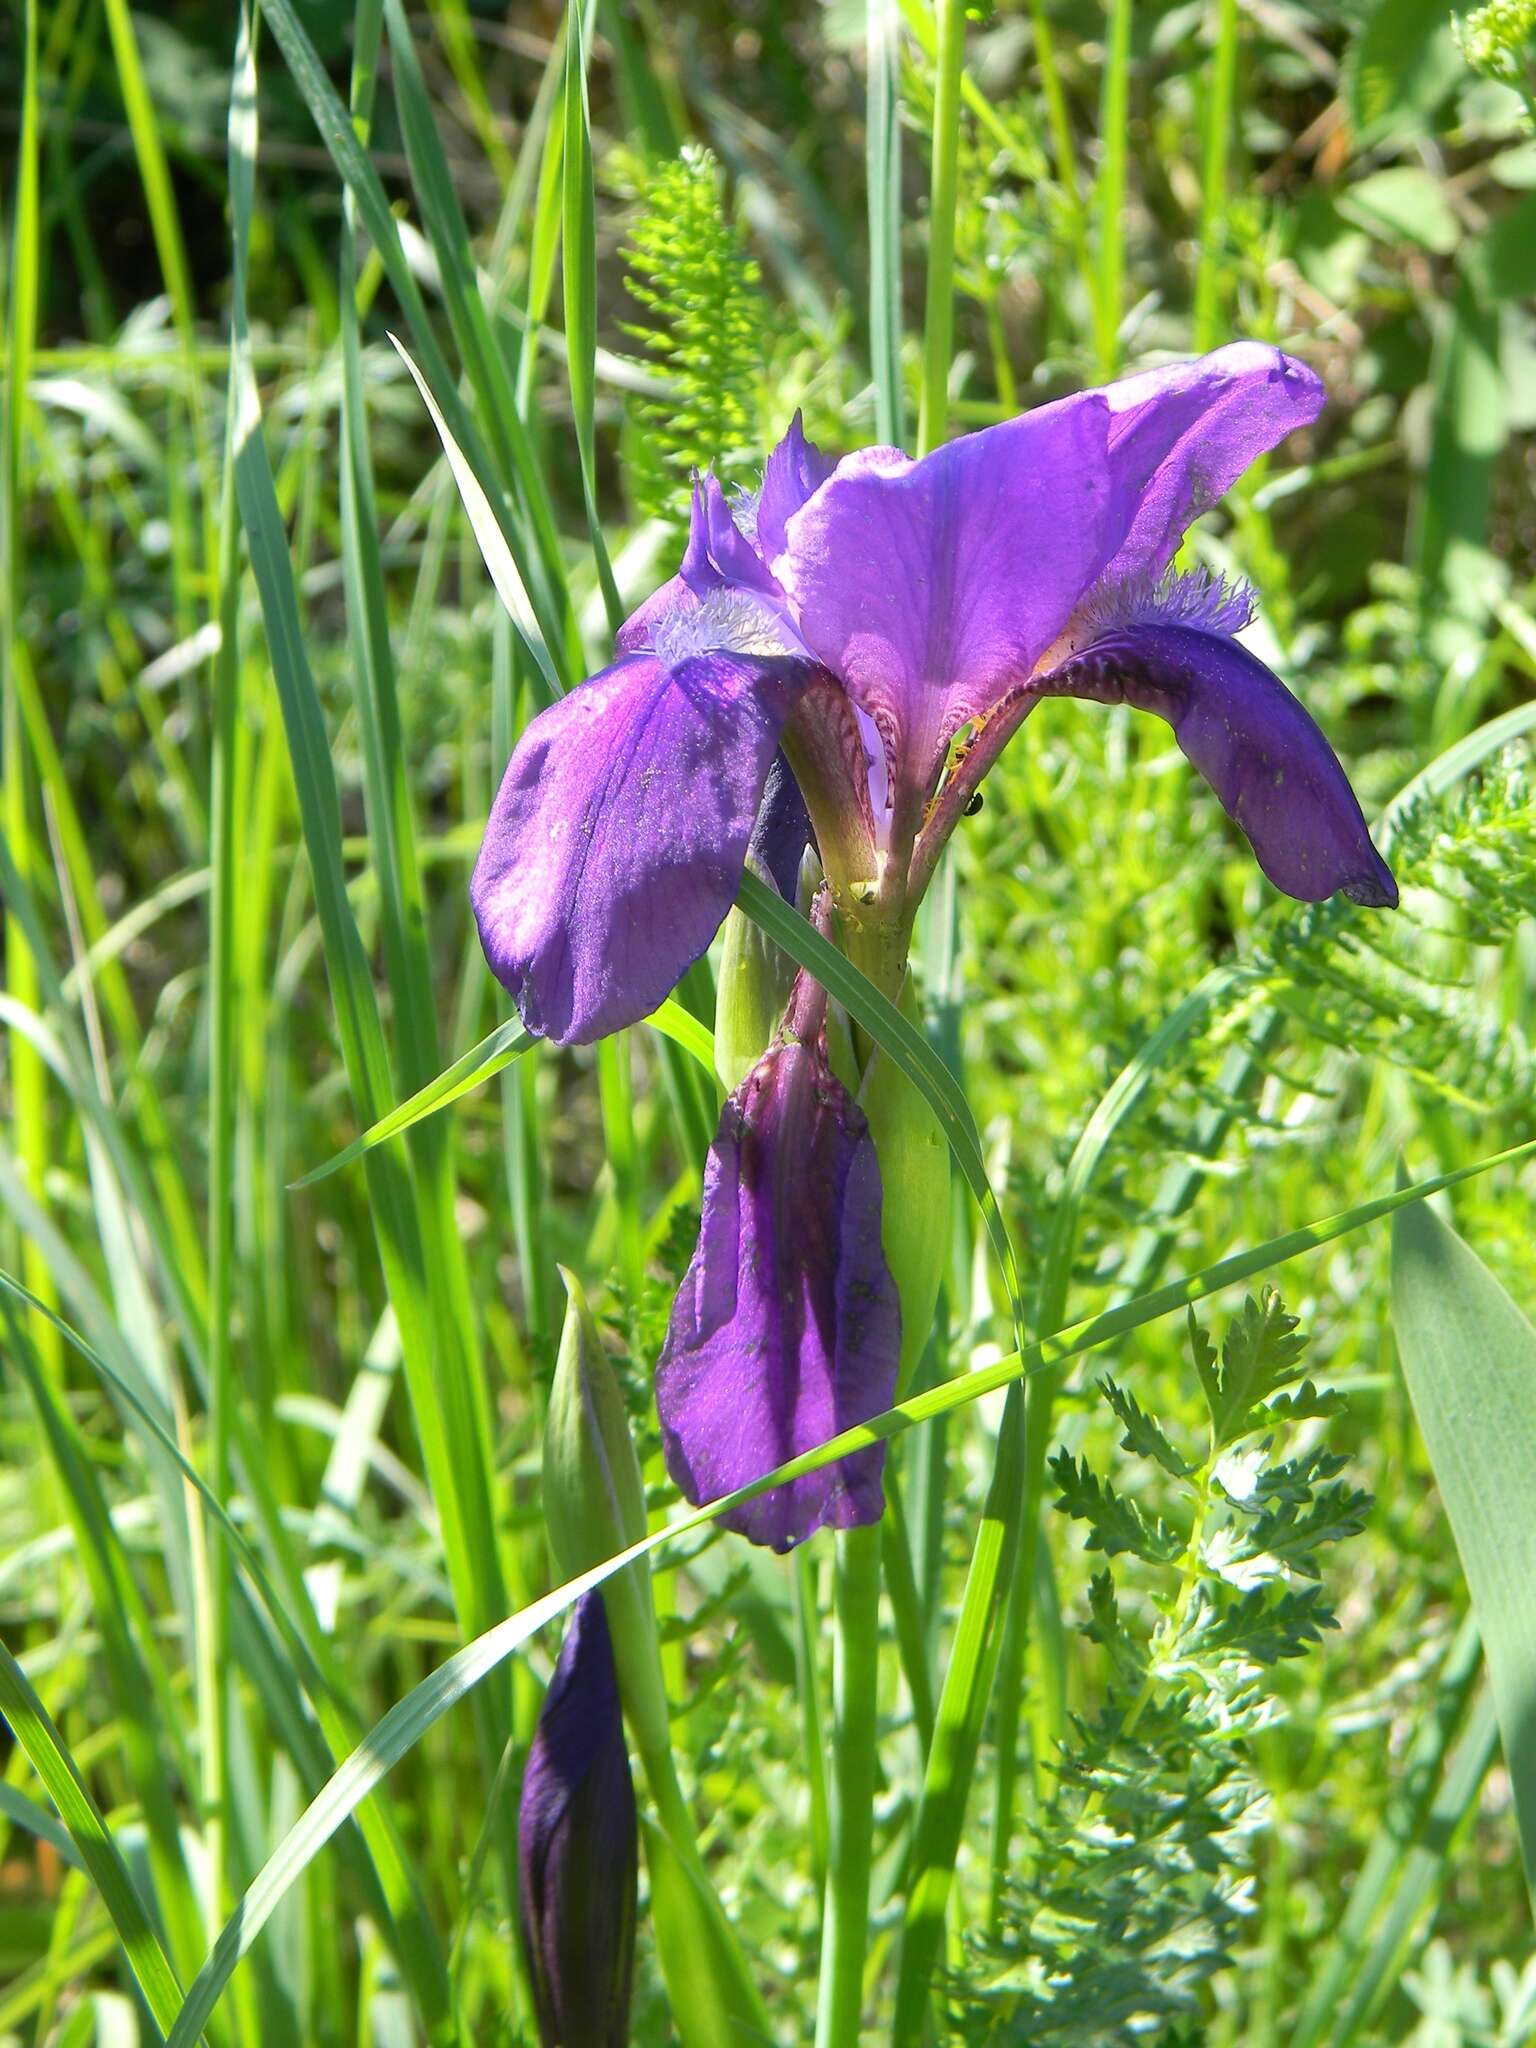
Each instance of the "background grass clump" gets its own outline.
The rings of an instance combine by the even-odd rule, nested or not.
[[[603,664],[613,596],[633,605],[673,571],[694,467],[748,489],[794,410],[830,449],[972,429],[1090,383],[1243,335],[1283,344],[1323,374],[1331,402],[1196,530],[1190,556],[1256,588],[1255,648],[1302,694],[1340,752],[1404,888],[1395,918],[1279,900],[1160,724],[1057,700],[1039,708],[958,835],[919,930],[923,1027],[968,1094],[1022,1262],[1035,1337],[1390,1189],[1536,1138],[1531,1044],[1536,967],[1536,148],[1529,9],[1179,0],[741,5],[604,0],[585,14],[587,126],[572,126],[563,10],[465,0],[263,0],[253,55],[224,5],[18,0],[6,16],[0,610],[5,982],[0,1011],[0,1866],[0,2044],[160,2040],[228,1915],[331,1772],[446,1655],[553,1584],[539,1500],[540,1434],[570,1267],[593,1295],[658,1513],[670,1509],[649,1380],[691,1245],[716,1090],[684,1048],[644,1028],[590,1051],[538,1048],[362,1166],[295,1184],[507,1017],[468,918],[467,874],[510,743],[549,691]],[[1385,1226],[1346,1235],[1275,1274],[1280,1299],[1230,1290],[1036,1384],[1017,1626],[1007,1627],[926,2023],[938,2040],[1458,2048],[1536,2040],[1536,1966],[1512,1795],[1458,1556],[1399,1366]],[[532,2009],[512,1933],[515,1788],[556,1644],[546,1629],[431,1728],[291,1886],[206,2025],[210,2043],[532,2043]],[[781,2040],[814,2038],[827,1830],[832,1551],[817,1541],[787,1563],[705,1530],[654,1565],[681,1787]],[[981,1401],[894,1444],[865,2039],[895,2039],[908,1851],[934,1713],[1000,1423]],[[927,1385],[1006,1349],[1006,1302],[961,1193]],[[404,340],[483,477],[524,576],[525,639],[502,608],[392,333]],[[1529,1163],[1460,1187],[1455,1223],[1518,1303],[1536,1302]],[[633,2039],[675,2038],[644,1905]],[[1259,1391],[1224,1421],[1210,1395],[1224,1343]],[[591,244],[580,247],[568,165],[591,163]],[[701,963],[678,1000],[707,1026],[712,970]]]

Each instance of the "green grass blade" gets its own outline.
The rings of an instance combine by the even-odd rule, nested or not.
[[[588,532],[611,633],[617,633],[625,614],[613,575],[597,500],[595,429],[595,369],[597,345],[597,265],[592,153],[586,74],[588,41],[581,0],[573,0],[567,11],[563,101],[562,202],[562,285],[568,375]]]
[[[1398,1767],[1391,1802],[1350,1893],[1343,1916],[1324,1947],[1291,2033],[1290,2048],[1314,2048],[1340,2019],[1346,1996],[1375,1973],[1370,1963],[1371,1933],[1385,1902],[1397,1891],[1407,1861],[1423,1839],[1432,1815],[1448,1751],[1482,1667],[1481,1643],[1474,1616],[1468,1615],[1447,1653],[1414,1740]]]
[[[964,58],[966,11],[962,0],[937,0],[937,44],[930,189],[928,267],[926,285],[918,454],[928,452],[946,437],[954,327],[954,265],[961,85]]]
[[[116,1844],[42,1702],[10,1652],[0,1642],[0,1711],[48,1792],[115,1925],[120,1941],[163,2039],[176,2020],[183,1995]],[[184,2037],[189,2044],[199,2038],[201,2027]]]
[[[291,1192],[306,1188],[334,1174],[389,1138],[395,1137],[479,1087],[519,1059],[536,1041],[515,1017],[502,1023],[425,1087],[369,1127],[360,1137],[320,1166],[290,1184]],[[713,1074],[713,1037],[706,1027],[670,997],[645,1022],[688,1051],[705,1072]]]
[[[1098,377],[1106,382],[1117,374],[1120,363],[1120,326],[1124,308],[1126,174],[1129,154],[1129,90],[1131,66],[1131,36],[1134,0],[1107,0],[1108,18],[1104,48],[1100,119],[1102,156],[1095,188],[1096,242],[1095,341]]]
[[[899,20],[895,0],[866,0],[866,154],[870,279],[869,315],[871,360],[876,399],[876,436],[881,443],[901,447],[906,430],[902,368],[901,161],[899,66]]]
[[[236,70],[231,115],[231,183],[235,234],[231,372],[237,391],[236,487],[288,744],[344,1063],[359,1115],[371,1126],[395,1092],[368,963],[346,892],[338,795],[328,738],[308,654],[251,364],[247,293],[247,258],[254,194],[255,128],[255,56],[247,34]],[[474,1631],[505,1610],[485,1411],[485,1388],[471,1374],[461,1323],[463,1305],[441,1260],[427,1258],[436,1223],[407,1164],[378,1151],[367,1160],[369,1200],[391,1300],[397,1313],[416,1423],[442,1525],[446,1563],[462,1624]],[[505,1704],[493,1694],[478,1718],[488,1784],[502,1747]],[[504,1870],[512,1852],[504,1842]]]
[[[1480,1629],[1503,1741],[1528,1883],[1536,1900],[1536,1527],[1536,1330],[1469,1246],[1431,1209],[1421,1204],[1399,1216],[1393,1230],[1392,1317],[1405,1379],[1463,1565]]]
[[[476,476],[506,543],[521,560],[539,630],[552,646],[562,645],[560,615],[553,596],[544,594],[544,569],[507,501],[505,490],[457,389],[410,265],[384,187],[289,0],[261,0],[261,10],[344,182],[356,199],[359,215],[408,320],[416,347],[456,440]]]
[[[437,431],[477,543],[496,591],[538,667],[552,697],[562,694],[562,684],[535,615],[532,601],[506,537],[474,470],[457,443],[427,383],[400,341],[390,337],[413,379]]]

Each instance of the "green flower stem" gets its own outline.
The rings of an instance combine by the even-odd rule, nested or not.
[[[1128,148],[1129,88],[1133,0],[1109,0],[1100,125],[1103,151],[1097,186],[1097,289],[1095,310],[1095,339],[1098,374],[1106,382],[1117,375],[1120,361],[1120,327],[1124,289],[1124,237]]]
[[[676,1860],[683,1884],[663,1887],[654,1848],[650,1847],[654,1930],[670,2001],[685,2044],[709,2042],[723,2048],[770,2041],[770,2024],[734,1930],[720,1902],[700,1850],[692,1816],[680,1784],[670,1742],[637,1744],[662,1836]]]
[[[857,2048],[867,1940],[876,1763],[881,1528],[874,1525],[840,1532],[837,1539],[836,1592],[837,1631],[834,1670],[834,1738],[829,1859],[815,2048]]]
[[[953,349],[953,275],[960,105],[965,25],[964,0],[937,0],[938,38],[936,65],[929,224],[929,244],[918,453],[927,453],[945,437],[948,411],[948,385]]]
[[[1220,292],[1226,245],[1228,166],[1232,130],[1239,20],[1236,0],[1218,0],[1217,38],[1206,101],[1202,157],[1202,199],[1194,311],[1194,347],[1198,353],[1214,347],[1219,338],[1221,307]]]

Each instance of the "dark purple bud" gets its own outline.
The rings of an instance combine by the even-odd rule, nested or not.
[[[749,859],[772,880],[780,895],[793,906],[797,899],[801,860],[812,839],[812,828],[803,795],[782,749],[773,757],[748,850]]]
[[[601,1593],[592,1590],[578,1600],[541,1712],[524,1773],[519,1812],[519,1919],[534,1995],[542,2048],[626,2048],[633,1968],[638,1870],[638,1823],[612,1650]]]
[[[712,1501],[888,1407],[894,1395],[902,1324],[897,1291],[882,1248],[880,1173],[867,1120],[828,1065],[823,1028],[825,998],[801,977],[785,1037],[769,1048],[728,1100],[707,1162],[699,1242],[674,1307],[655,1383],[668,1470],[690,1502]],[[785,1552],[821,1526],[849,1527],[878,1520],[883,1510],[883,1444],[870,1447],[773,1490],[722,1519],[752,1540]]]
[[[1359,803],[1335,754],[1313,718],[1272,672],[1241,644],[1220,631],[1150,618],[1113,627],[1032,686],[1040,693],[1126,703],[1157,713],[1170,723],[1180,747],[1249,839],[1261,867],[1275,886],[1301,901],[1320,901],[1340,890],[1357,903],[1372,907],[1395,907],[1399,894],[1390,870],[1373,845]]]

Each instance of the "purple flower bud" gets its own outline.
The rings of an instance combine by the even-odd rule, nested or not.
[[[532,1985],[542,2048],[626,2048],[632,1982],[638,1872],[638,1824],[613,1657],[601,1593],[592,1590],[578,1601],[542,1708],[524,1774],[519,1811],[519,1918]]]
[[[677,1299],[655,1382],[668,1470],[691,1502],[715,1499],[890,1406],[899,1360],[901,1321],[897,1290],[882,1248],[880,1171],[866,1118],[829,1067],[824,1036],[825,996],[802,975],[783,1034],[727,1100],[707,1164],[699,1243]],[[875,1521],[883,1511],[883,1446],[877,1444],[782,1486],[723,1518],[727,1525],[777,1550],[786,1551],[821,1526],[847,1527]]]

